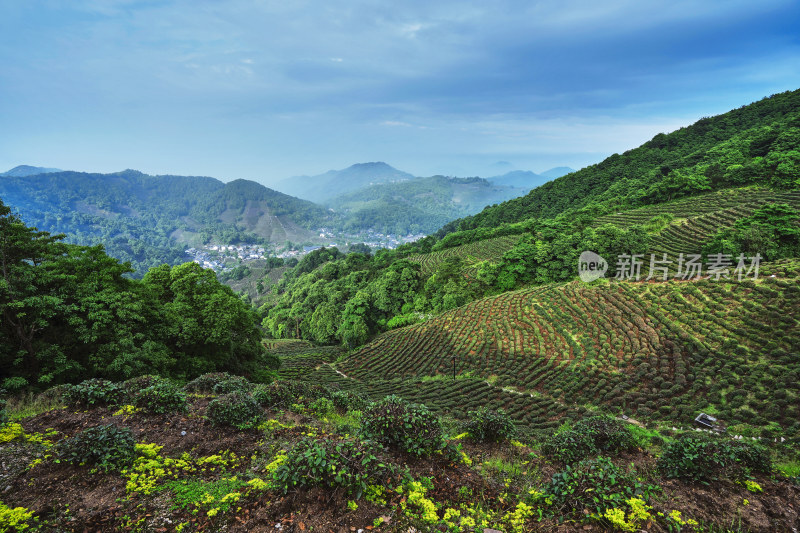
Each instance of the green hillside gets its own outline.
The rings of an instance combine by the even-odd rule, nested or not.
[[[721,414],[728,423],[793,426],[797,391],[774,376],[796,377],[798,346],[794,336],[775,333],[797,330],[797,260],[800,256],[800,187],[796,177],[800,136],[800,92],[776,96],[657,138],[641,147],[565,177],[459,223],[460,230],[368,257],[355,254],[342,258],[329,256],[322,265],[285,278],[273,287],[279,296],[263,307],[264,326],[272,336],[341,344],[355,351],[335,365],[316,365],[313,378],[380,394],[395,392],[455,415],[487,401],[506,407],[518,423],[534,428],[556,425],[563,416],[600,408],[656,420],[684,420],[699,409]],[[578,256],[589,249],[609,261],[608,279],[625,273],[617,262],[620,254],[642,254],[640,280],[583,283],[578,281]],[[706,277],[712,257],[719,253],[728,254],[731,278],[660,281],[665,271],[653,271],[655,279],[646,282],[651,260],[663,260],[668,277],[686,273],[681,262],[698,253]],[[761,278],[739,281],[734,273],[740,253],[749,263],[757,253],[763,263]],[[440,383],[452,370],[454,356],[460,385]],[[472,393],[457,395],[457,388],[484,390],[471,404]],[[681,399],[676,410],[665,398]]]
[[[136,171],[129,170],[112,174],[96,174],[73,172],[57,172],[0,179],[0,199],[19,212],[25,222],[45,231],[65,234],[69,242],[85,245],[103,244],[111,256],[130,262],[140,276],[150,267],[163,263],[178,264],[188,259],[184,252],[186,246],[211,241],[227,243],[251,242],[284,244],[287,239],[300,242],[313,238],[312,229],[330,222],[332,215],[322,207],[273,191],[253,182],[239,180],[226,184],[209,177],[151,176]]]
[[[588,286],[580,282],[554,284],[511,292],[477,301],[424,322],[380,335],[335,367],[369,389],[386,379],[408,383],[396,392],[419,389],[409,397],[460,415],[489,401],[507,409],[520,424],[538,427],[564,413],[568,407],[616,409],[630,416],[689,422],[699,411],[709,411],[734,424],[795,426],[800,414],[800,361],[797,357],[800,341],[794,333],[800,326],[800,261],[790,260],[763,267],[760,279],[740,282],[690,281],[611,283]],[[429,392],[424,377],[450,381],[454,357],[458,378],[452,387],[463,390],[460,397]],[[470,392],[478,381],[492,379],[495,390],[482,385],[484,393]],[[546,401],[554,405],[545,411],[534,407]],[[504,386],[509,392],[496,398]]]
[[[715,189],[756,184],[778,188],[797,188],[799,176],[797,169],[800,162],[800,90],[779,94],[715,117],[704,118],[692,125],[668,134],[659,134],[640,147],[610,157],[603,161],[540,186],[525,196],[485,210],[479,214],[449,224],[442,233],[475,228],[494,228],[500,224],[518,222],[531,218],[550,218],[570,212],[591,216],[609,213],[649,204],[654,204]]]
[[[326,204],[347,215],[346,230],[356,232],[371,229],[385,233],[407,234],[432,233],[453,219],[476,213],[485,207],[523,194],[526,190],[493,184],[481,178],[458,178],[435,176],[427,178],[416,178],[399,182],[375,184],[331,199]]]

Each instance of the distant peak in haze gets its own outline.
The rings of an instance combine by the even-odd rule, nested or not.
[[[560,167],[555,167],[538,174],[551,180],[562,176],[576,171],[569,167],[564,166]]]
[[[19,165],[6,172],[0,174],[0,176],[15,177],[22,177],[50,173],[61,172],[62,169],[31,166],[27,165]]]
[[[413,175],[399,170],[384,162],[368,162],[354,164],[347,168],[340,170],[330,170],[322,174],[314,176],[298,176],[282,180],[274,187],[278,190],[293,196],[317,202],[324,202],[337,196],[371,185],[414,179]]]
[[[513,170],[504,174],[486,178],[487,180],[496,185],[530,190],[552,180],[575,171],[569,167],[555,167],[539,174],[525,170]]]

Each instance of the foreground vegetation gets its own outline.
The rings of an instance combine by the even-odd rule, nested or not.
[[[800,469],[796,441],[750,440],[675,429],[642,426],[606,416],[579,417],[550,431],[521,431],[502,410],[478,409],[459,419],[437,417],[423,405],[412,404],[396,396],[370,398],[360,393],[291,380],[255,385],[238,376],[220,373],[204,375],[181,386],[153,375],[120,383],[92,380],[9,405],[10,419],[0,430],[1,483],[8,487],[0,505],[0,531],[68,530],[181,531],[337,531],[350,528],[379,531],[480,531],[487,527],[512,532],[588,527],[620,531],[787,531],[800,524]]]

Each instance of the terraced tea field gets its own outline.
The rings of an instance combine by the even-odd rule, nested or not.
[[[654,217],[667,214],[673,215],[675,219],[665,228],[653,236],[650,252],[660,256],[665,253],[672,258],[677,258],[678,254],[696,254],[701,252],[703,244],[709,240],[718,230],[733,226],[737,220],[751,215],[755,210],[769,203],[785,203],[800,209],[800,191],[777,192],[765,189],[750,188],[746,189],[732,189],[658,205],[645,207],[598,218],[594,226],[609,223],[622,227],[626,227],[636,224],[645,224]]]
[[[425,254],[417,254],[408,256],[407,260],[421,264],[422,274],[429,274],[448,257],[457,257],[462,259],[468,266],[473,265],[485,260],[497,259],[513,247],[519,239],[519,235],[497,237]]]
[[[460,411],[486,403],[486,398],[474,392],[475,383],[497,379],[492,391],[502,387],[519,392],[493,398],[533,427],[563,415],[568,407],[606,406],[632,415],[667,420],[690,420],[699,409],[718,414],[729,423],[746,421],[758,425],[774,422],[792,424],[800,417],[800,335],[800,288],[800,261],[792,260],[763,266],[759,280],[725,281],[613,282],[589,285],[576,282],[535,287],[480,300],[420,324],[385,333],[336,366],[339,370],[373,393],[392,391],[430,401],[449,398],[453,387],[459,390]],[[452,372],[454,358],[457,373],[474,379],[445,380]],[[348,381],[337,373],[335,380]]]

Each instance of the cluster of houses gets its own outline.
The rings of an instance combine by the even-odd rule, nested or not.
[[[205,268],[209,268],[217,272],[223,272],[230,269],[239,264],[274,256],[285,259],[294,258],[300,259],[304,255],[322,247],[323,245],[310,245],[304,246],[300,249],[288,249],[276,254],[270,249],[262,245],[242,245],[209,245],[196,248],[189,248],[185,252],[192,260]],[[373,249],[387,248],[393,249],[402,244],[412,242],[424,237],[424,234],[400,236],[398,235],[371,232],[361,236],[346,236],[345,246],[352,243],[362,242]],[[335,236],[330,231],[324,229],[320,231],[320,238],[327,238],[331,239]],[[323,246],[329,247],[340,246],[335,242],[330,242]]]
[[[198,249],[196,248],[189,248],[185,252],[192,260],[205,268],[210,268],[217,272],[225,271],[232,268],[231,263],[236,263],[266,258],[268,255],[266,248],[262,245],[209,245]]]

